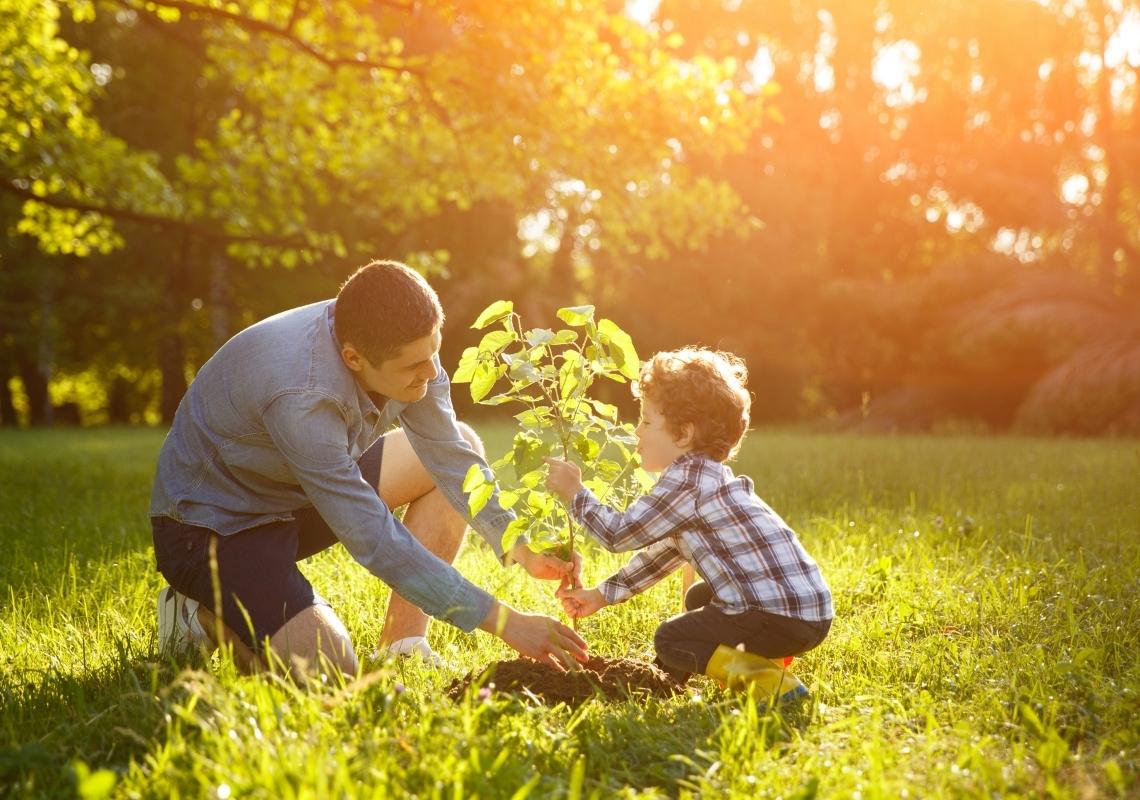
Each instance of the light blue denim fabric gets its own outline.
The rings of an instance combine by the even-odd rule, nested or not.
[[[183,399],[159,455],[149,515],[165,516],[227,535],[273,521],[292,519],[292,511],[313,505],[357,562],[427,613],[471,632],[489,612],[494,599],[421,545],[395,517],[361,475],[355,460],[388,428],[399,422],[415,451],[447,499],[464,517],[468,517],[467,498],[461,487],[469,465],[479,463],[489,478],[493,473],[459,432],[450,396],[450,381],[442,368],[422,399],[410,404],[389,401],[379,410],[342,361],[331,325],[335,301],[329,300],[287,311],[257,323],[233,337],[201,368]],[[496,495],[471,524],[502,558],[501,536],[514,514],[500,506]]]

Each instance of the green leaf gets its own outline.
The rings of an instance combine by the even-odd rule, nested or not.
[[[622,473],[622,468],[618,463],[608,459],[603,459],[594,462],[593,466],[597,474],[608,481],[616,479]]]
[[[531,509],[534,514],[535,518],[540,519],[545,517],[554,511],[556,504],[555,499],[547,492],[533,490],[527,494],[527,506]]]
[[[495,484],[486,482],[469,495],[468,500],[470,515],[474,518],[486,505],[495,491]]]
[[[551,343],[555,338],[554,332],[549,329],[541,328],[527,331],[525,335],[525,340],[531,347]]]
[[[521,425],[531,428],[541,428],[546,427],[545,421],[549,419],[550,413],[548,409],[541,407],[534,409],[529,409],[514,416],[514,417]]]
[[[591,399],[590,402],[597,414],[608,420],[616,422],[618,417],[618,410],[616,406],[597,400]]]
[[[478,346],[478,351],[482,353],[497,353],[505,347],[517,340],[513,333],[501,330],[496,330],[488,333],[483,337]]]
[[[593,305],[581,305],[583,306],[566,307],[562,308],[557,311],[557,316],[571,326],[582,326],[593,321],[595,308]]]
[[[501,507],[505,509],[510,509],[519,501],[519,493],[512,491],[500,491],[498,499]]]
[[[528,519],[520,517],[512,521],[507,527],[502,535],[501,542],[504,551],[508,551],[513,548],[518,539],[526,534],[531,523]]]
[[[464,349],[457,368],[451,379],[451,383],[466,383],[470,382],[474,374],[479,361],[478,356],[480,350],[476,347],[469,347]]]
[[[559,370],[559,389],[561,397],[565,400],[576,396],[583,384],[584,372],[582,367],[583,361],[579,353],[575,350],[570,350],[565,352],[562,365]]]
[[[562,329],[556,333],[554,337],[549,343],[551,345],[563,345],[572,343],[577,341],[578,335],[575,331],[568,329]]]
[[[487,482],[487,478],[480,465],[476,463],[471,465],[468,470],[463,481],[462,488],[465,493],[469,493],[478,487],[481,486]]]
[[[544,464],[543,459],[551,453],[553,445],[535,437],[522,434],[516,434],[513,445],[514,461],[516,474],[521,478],[525,474],[537,470]]]
[[[541,373],[531,362],[523,360],[515,360],[511,365],[508,373],[511,380],[523,382],[522,388],[532,383],[540,381],[542,377]]]
[[[601,447],[599,443],[595,440],[583,435],[580,435],[575,438],[573,445],[574,449],[579,453],[585,462],[591,462],[600,453]]]
[[[630,379],[635,381],[639,376],[641,364],[630,336],[615,323],[608,319],[602,319],[598,324],[599,335],[603,342],[609,345],[609,352],[621,373]]]
[[[513,301],[497,300],[482,311],[472,326],[473,329],[481,329],[494,322],[503,318],[513,312]]]
[[[656,484],[656,479],[648,472],[639,466],[635,469],[634,473],[636,481],[643,491],[647,492],[653,489]]]
[[[481,361],[475,369],[470,388],[473,401],[478,403],[489,394],[500,376],[499,370],[495,366]]]
[[[517,401],[517,398],[508,393],[503,393],[485,399],[479,402],[480,404],[488,406],[495,406],[504,404],[508,402]]]

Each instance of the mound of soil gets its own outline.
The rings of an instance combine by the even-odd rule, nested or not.
[[[562,673],[550,666],[527,659],[517,659],[495,663],[483,670],[469,673],[451,684],[448,690],[448,697],[458,700],[472,683],[478,683],[494,691],[508,693],[531,693],[546,703],[553,705],[562,702],[575,706],[592,697],[598,696],[611,700],[622,700],[632,695],[645,694],[666,698],[680,691],[683,686],[655,665],[637,660],[591,657],[579,670]]]

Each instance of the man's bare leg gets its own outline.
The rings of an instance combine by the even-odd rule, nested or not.
[[[381,467],[379,493],[386,504],[392,509],[408,504],[403,520],[406,527],[427,549],[448,563],[452,563],[459,551],[467,524],[436,487],[402,431],[395,431],[386,437]],[[420,609],[393,592],[390,599],[380,639],[380,646],[385,647],[401,639],[426,635],[429,618]],[[460,431],[481,456],[484,452],[481,441],[469,426],[460,423]]]
[[[314,605],[301,611],[285,624],[270,640],[270,648],[299,683],[314,674],[336,669],[349,677],[357,673],[358,663],[349,635],[342,622],[327,605]],[[265,661],[257,655],[227,627],[222,625],[219,632],[217,616],[200,604],[197,613],[198,621],[215,644],[223,643],[231,649],[238,668],[248,675],[266,669]]]
[[[274,653],[290,671],[296,681],[301,682],[311,675],[333,670],[350,677],[358,672],[359,663],[348,633],[341,620],[329,606],[318,604],[309,607],[298,613],[270,638],[270,646]]]
[[[219,630],[219,620],[213,613],[202,604],[198,604],[197,617],[199,623],[215,646],[224,645],[231,648],[235,660],[240,670],[248,674],[258,671],[262,666],[260,661],[247,645],[226,626],[222,624]]]

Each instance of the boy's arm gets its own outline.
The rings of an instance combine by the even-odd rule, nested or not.
[[[681,463],[667,469],[651,492],[635,501],[624,513],[602,504],[588,489],[583,489],[574,496],[570,506],[571,513],[608,551],[621,552],[644,548],[661,540],[694,518],[696,510],[697,478],[689,464]]]
[[[665,539],[637,553],[628,564],[597,587],[608,605],[622,602],[647,589],[682,566],[687,562],[675,545],[672,539]]]

